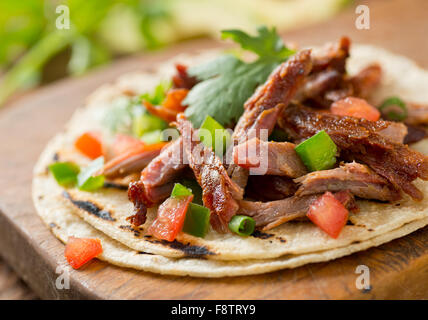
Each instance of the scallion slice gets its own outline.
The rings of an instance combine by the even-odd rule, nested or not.
[[[49,169],[57,182],[59,184],[63,186],[70,186],[74,185],[77,181],[77,176],[80,172],[80,168],[75,164],[71,162],[57,162],[50,165],[49,164]]]
[[[102,156],[94,160],[85,168],[78,174],[77,179],[77,185],[80,190],[87,191],[92,191],[96,190],[100,188],[104,185],[104,181],[105,179],[103,175],[94,176],[99,170],[103,168],[104,164],[104,157]]]
[[[380,110],[384,118],[388,120],[398,121],[402,121],[406,119],[408,114],[408,113],[406,105],[403,100],[397,97],[390,97],[386,99],[385,99],[378,109]]]
[[[329,169],[333,167],[336,162],[337,147],[327,133],[323,130],[322,130],[310,138],[304,141],[294,148],[295,150],[307,168],[311,171],[316,171]]]
[[[247,236],[251,235],[254,231],[255,227],[255,220],[252,218],[247,216],[239,215],[234,215],[229,223],[229,229],[237,234],[241,236]]]

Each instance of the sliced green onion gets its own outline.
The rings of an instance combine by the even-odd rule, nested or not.
[[[289,137],[288,136],[286,132],[280,129],[276,128],[275,128],[269,137],[269,141],[282,142],[283,142],[287,141]]]
[[[198,204],[203,205],[202,194],[202,189],[196,180],[186,179],[181,179],[180,182],[181,184],[191,190],[194,196],[193,201],[191,202]]]
[[[49,169],[57,182],[59,184],[63,186],[69,186],[74,185],[77,181],[77,176],[80,172],[80,168],[75,164],[70,162],[59,162],[49,165]]]
[[[192,190],[191,190],[187,188],[183,185],[179,183],[175,183],[174,187],[171,193],[171,197],[175,197],[190,196],[192,195]]]
[[[230,144],[231,140],[231,135],[223,126],[210,116],[206,116],[206,117],[201,126],[199,132],[199,137],[202,142],[208,147],[210,147],[219,154],[224,154],[228,145]]]
[[[384,117],[388,120],[398,121],[402,121],[407,118],[408,113],[406,105],[403,100],[397,97],[390,97],[386,99],[385,99],[381,105],[378,108],[381,112]]]
[[[210,210],[203,206],[193,203],[191,203],[187,212],[182,230],[186,233],[199,237],[204,237],[208,231],[210,218]]]
[[[77,185],[80,190],[87,191],[92,191],[96,190],[100,188],[104,185],[104,181],[105,179],[103,175],[94,176],[94,174],[103,168],[104,164],[104,157],[102,156],[92,161],[86,168],[85,168],[78,174],[77,179]]]
[[[140,140],[147,144],[152,144],[159,143],[165,140],[163,138],[162,130],[156,130],[143,134],[140,138]]]
[[[153,115],[146,112],[142,109],[135,109],[140,111],[134,111],[132,122],[132,131],[135,136],[140,137],[150,132],[157,130],[162,130],[167,128],[168,124],[163,120]]]
[[[311,171],[316,171],[329,169],[333,167],[336,162],[337,147],[333,141],[326,132],[322,130],[310,138],[304,141],[294,148],[295,150],[307,168]]]
[[[241,236],[247,236],[251,235],[254,231],[255,227],[255,223],[256,224],[254,219],[250,217],[241,215],[234,215],[229,223],[229,229],[237,234]]]

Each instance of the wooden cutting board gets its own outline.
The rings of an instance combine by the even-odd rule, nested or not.
[[[165,59],[179,52],[189,52],[202,48],[217,46],[215,42],[202,42],[198,41],[180,46],[163,53],[129,58],[84,77],[64,80],[26,95],[0,113],[0,253],[9,264],[40,297],[68,299],[86,298],[107,299],[309,299],[428,298],[428,227],[405,237],[375,248],[330,262],[307,265],[293,270],[285,270],[264,275],[215,279],[164,276],[117,267],[95,260],[81,270],[71,272],[71,288],[67,290],[56,290],[55,283],[57,266],[66,264],[63,254],[64,247],[43,224],[35,212],[30,196],[32,168],[47,141],[62,128],[76,107],[82,104],[86,96],[101,84],[112,80],[124,72],[152,68]],[[354,41],[375,44],[408,56],[428,69],[428,42],[426,42],[428,2],[424,0],[406,1],[371,1],[371,30],[357,30],[354,25],[356,15],[353,8],[328,22],[283,35],[287,41],[294,41],[303,45],[316,44],[335,39],[344,34],[351,36]],[[371,289],[363,291],[357,289],[355,283],[358,276],[355,272],[358,265],[368,265],[371,273]]]

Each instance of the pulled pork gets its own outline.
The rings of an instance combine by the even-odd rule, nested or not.
[[[372,199],[384,201],[395,201],[401,199],[400,191],[384,178],[374,172],[364,165],[353,162],[345,164],[335,169],[312,172],[293,181],[301,185],[295,194],[299,196],[321,193],[328,191],[334,192],[348,190],[353,194],[358,197],[366,199]]]
[[[259,137],[259,131],[264,128],[270,134],[275,126],[277,117],[288,104],[302,84],[305,78],[310,71],[312,66],[310,50],[302,50],[296,54],[286,62],[280,65],[270,76],[263,86],[259,87],[256,91],[253,96],[248,99],[244,106],[244,113],[240,118],[234,130],[232,138],[235,145],[245,142],[248,138],[249,134],[254,133],[255,137]],[[248,174],[247,170],[232,163],[227,170],[229,174],[238,185],[244,188],[247,182]]]
[[[394,187],[402,190],[416,200],[423,200],[423,193],[411,183],[417,178],[428,180],[428,158],[419,152],[412,150],[406,145],[394,142],[378,133],[390,125],[387,121],[380,121],[374,122],[356,118],[316,112],[307,108],[296,106],[286,108],[278,124],[294,138],[301,139],[309,138],[321,130],[325,130],[340,149],[342,158],[349,160],[355,160],[366,164],[375,172],[389,181]]]

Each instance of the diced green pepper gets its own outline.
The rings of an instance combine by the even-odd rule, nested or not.
[[[241,215],[237,215],[233,216],[229,223],[229,229],[237,234],[241,236],[247,236],[251,235],[254,231],[255,227],[255,220],[252,218],[247,216]]]
[[[80,172],[80,168],[75,164],[70,162],[59,162],[49,165],[49,169],[57,182],[59,184],[63,186],[69,186],[74,185],[77,181],[77,176]]]
[[[192,193],[193,193],[194,197],[192,202],[201,205],[203,205],[202,194],[202,188],[201,188],[196,180],[186,179],[182,179],[181,178],[180,183],[189,189],[191,189]]]
[[[210,215],[210,210],[203,206],[193,203],[191,203],[187,212],[186,215],[183,227],[183,232],[199,237],[205,237],[209,227]]]
[[[171,193],[171,197],[177,197],[188,196],[192,195],[192,190],[189,189],[183,185],[179,183],[175,183],[174,187]]]
[[[140,137],[146,134],[156,130],[162,130],[168,127],[167,123],[163,120],[147,112],[139,110],[141,111],[135,111],[132,120],[132,131],[135,136]]]
[[[77,179],[77,185],[80,190],[87,191],[93,191],[102,187],[104,184],[105,177],[103,175],[95,176],[94,175],[96,172],[103,168],[104,162],[104,157],[102,156],[92,161],[86,168],[85,168],[78,174]]]
[[[199,138],[207,147],[211,147],[216,153],[220,154],[224,154],[228,145],[230,144],[231,140],[231,135],[223,126],[210,116],[206,116],[206,117],[201,126],[199,132]]]
[[[294,148],[295,150],[307,168],[311,171],[316,171],[329,169],[333,167],[336,162],[337,147],[333,141],[326,132],[322,130],[310,138],[304,141]]]

